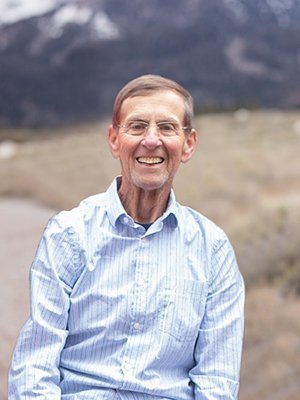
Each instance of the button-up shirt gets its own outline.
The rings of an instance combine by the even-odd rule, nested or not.
[[[31,314],[20,335],[14,354],[9,376],[9,400],[41,399],[88,400],[94,399],[119,400],[176,399],[181,400],[202,399],[237,399],[243,328],[244,287],[233,250],[223,231],[199,213],[177,203],[171,191],[166,212],[147,229],[136,223],[125,211],[119,198],[116,179],[106,192],[86,199],[76,209],[61,212],[50,220],[39,245],[31,270]]]

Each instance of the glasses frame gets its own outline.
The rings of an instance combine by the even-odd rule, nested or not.
[[[178,130],[174,129],[175,134],[174,135],[162,134],[160,128],[159,124],[164,124],[177,125],[177,122],[167,121],[152,122],[152,123],[142,120],[137,120],[139,119],[135,120],[129,121],[128,122],[124,124],[116,125],[116,127],[120,129],[128,127],[128,124],[133,123],[140,123],[141,125],[145,125],[144,129],[141,133],[135,134],[130,132],[129,130],[125,131],[125,133],[131,136],[136,137],[140,137],[144,136],[146,132],[148,132],[149,128],[153,125],[155,125],[159,133],[162,137],[174,137],[179,136],[181,130],[185,133],[185,132],[191,130],[191,128],[187,126],[178,126]]]

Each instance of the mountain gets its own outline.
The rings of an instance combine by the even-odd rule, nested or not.
[[[143,0],[46,0],[2,0],[0,7],[0,125],[26,125],[30,126],[57,125],[78,121],[95,119],[110,112],[115,94],[122,85],[130,79],[143,73],[156,73],[176,79],[191,91],[195,99],[196,111],[203,111],[241,107],[263,108],[300,108],[300,0],[153,0],[148,2]]]

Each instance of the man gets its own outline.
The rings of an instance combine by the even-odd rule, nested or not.
[[[192,99],[189,93],[177,83],[159,76],[146,75],[129,82],[119,93],[115,102],[113,120],[108,133],[108,140],[112,155],[120,160],[122,174],[112,184],[106,193],[90,197],[73,210],[60,213],[49,222],[38,249],[31,271],[31,315],[19,338],[10,370],[9,399],[104,399],[108,400],[189,399],[237,399],[243,328],[244,288],[232,248],[223,231],[197,212],[177,203],[172,188],[173,180],[180,163],[189,161],[196,147],[196,131],[192,127]]]

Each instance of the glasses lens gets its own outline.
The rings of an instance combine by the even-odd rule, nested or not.
[[[176,124],[169,122],[161,122],[157,124],[157,125],[161,134],[164,136],[174,136],[178,134],[179,130],[179,126],[176,125]]]
[[[136,120],[138,121],[130,121],[124,125],[122,126],[127,134],[135,136],[140,136],[144,134],[147,130],[149,127],[149,123],[145,121],[140,121]],[[161,136],[174,136],[178,135],[180,128],[176,123],[165,121],[160,122],[156,123],[156,126]]]
[[[126,133],[136,136],[141,135],[145,132],[148,126],[148,123],[140,121],[132,121],[127,124],[126,123],[125,129]]]

